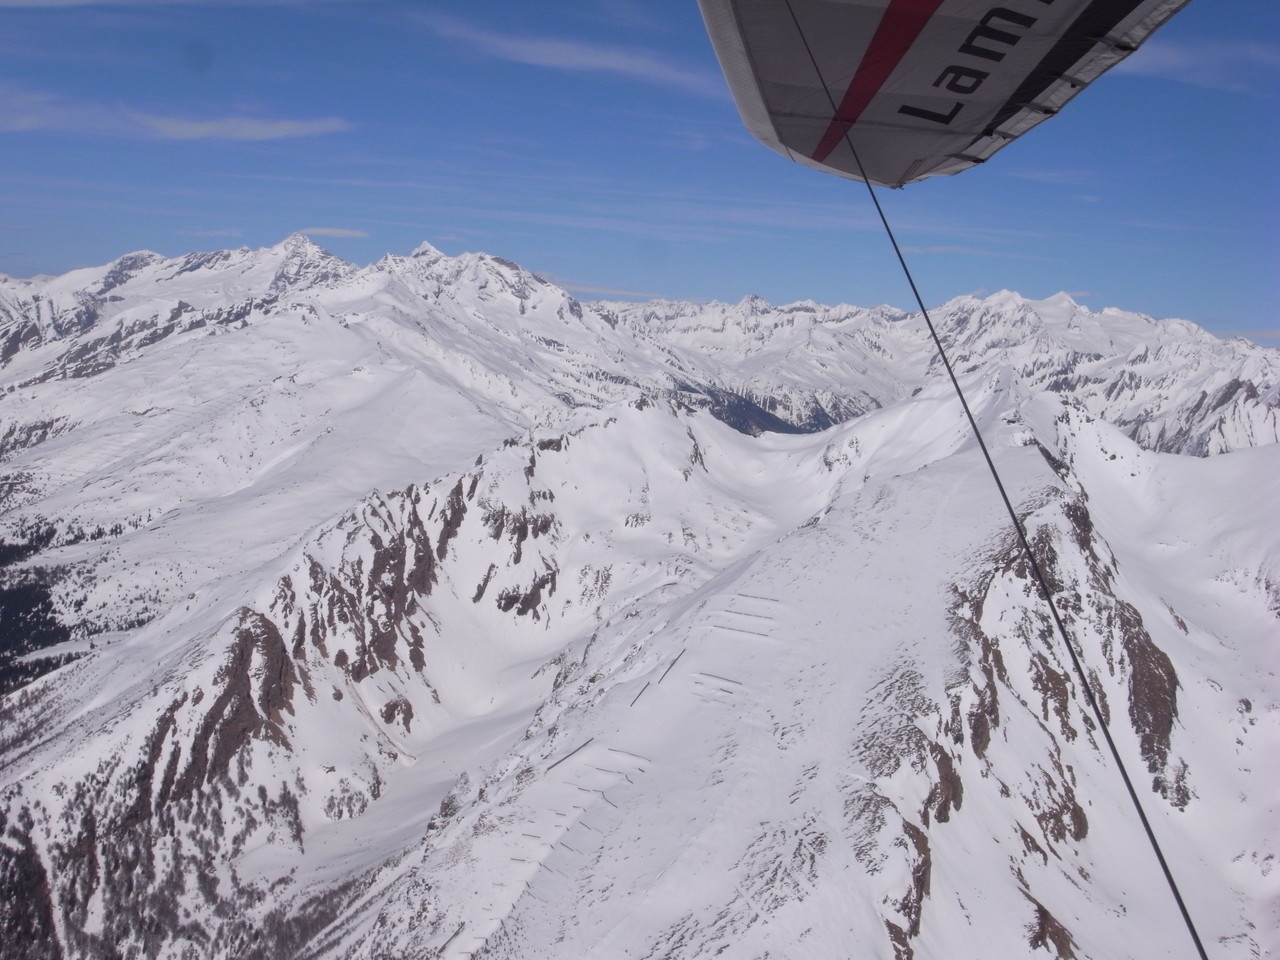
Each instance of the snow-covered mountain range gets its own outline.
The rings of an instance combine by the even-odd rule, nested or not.
[[[0,958],[870,958],[930,960],[1031,956],[1133,960],[1195,955],[969,431],[918,318],[901,310],[812,304],[585,303],[506,260],[430,248],[356,268],[296,235],[277,246],[167,258],[144,252],[54,278],[0,279]],[[1212,958],[1243,960],[1280,952],[1277,765],[1280,748],[1280,352],[1213,336],[1192,324],[1005,293],[944,303],[934,316]]]

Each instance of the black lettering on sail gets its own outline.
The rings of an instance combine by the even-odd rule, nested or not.
[[[898,113],[914,117],[945,125],[949,125],[963,107],[963,103],[957,101],[948,113],[942,113],[908,105],[899,106]]]
[[[945,89],[951,92],[966,95],[974,93],[989,76],[989,72],[953,65],[946,68],[943,72],[933,83],[934,87],[942,86],[945,80]]]
[[[1034,25],[1038,18],[997,6],[985,14],[959,49],[960,53],[1000,62],[1007,52],[977,45],[979,39],[1010,46],[1017,44],[1021,38],[1018,34],[990,26],[991,21],[1000,20],[1027,29]]]

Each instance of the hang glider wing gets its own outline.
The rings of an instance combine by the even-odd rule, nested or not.
[[[775,151],[819,170],[896,188],[935,175],[954,174],[983,161],[1060,108],[1094,79],[1123,59],[1190,0],[699,0],[708,31],[747,129]],[[851,139],[863,164],[861,169],[850,148]]]

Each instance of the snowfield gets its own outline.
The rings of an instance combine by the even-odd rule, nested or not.
[[[669,958],[957,960],[1028,956],[1133,960],[1195,956],[965,419],[916,316],[892,309],[809,304],[584,303],[506,260],[429,248],[356,268],[297,235],[272,248],[163,257],[143,252],[57,278],[0,279],[0,958]],[[950,301],[933,314],[1211,958],[1247,960],[1280,954],[1280,889],[1274,825],[1280,821],[1280,352],[1212,336],[1192,324],[1005,293]]]

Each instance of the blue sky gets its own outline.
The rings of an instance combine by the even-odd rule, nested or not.
[[[759,145],[742,128],[704,32],[695,0],[487,0],[240,0],[0,0],[0,272],[24,277],[105,262],[138,248],[173,254],[224,247],[269,245],[300,229],[343,258],[362,264],[427,241],[451,254],[477,249],[514,260],[585,297],[661,297],[735,300],[754,292],[770,300],[911,304],[862,186],[791,164]],[[1269,0],[1194,0],[1141,50],[1051,119],[977,169],[880,194],[928,303],[1006,288],[1037,298],[1065,289],[1084,303],[1187,318],[1216,330],[1280,344],[1280,176],[1280,7]]]

